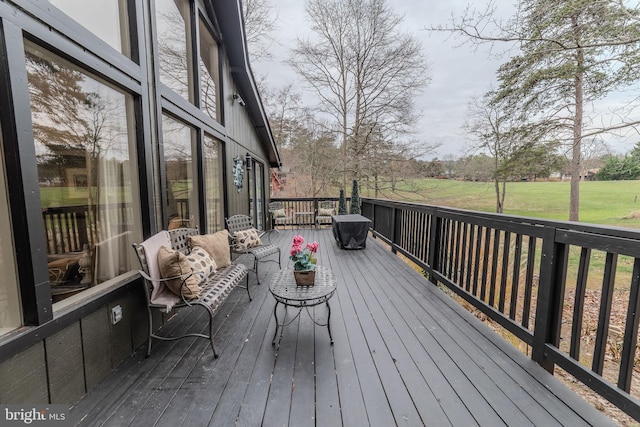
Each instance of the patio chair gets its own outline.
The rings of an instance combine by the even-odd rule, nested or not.
[[[269,202],[269,215],[271,219],[271,223],[272,229],[276,229],[276,225],[283,225],[292,224],[292,217],[287,214],[284,202],[276,201],[278,202]]]
[[[315,218],[316,227],[322,225],[331,225],[332,221],[332,216],[336,214],[335,202],[331,201],[318,201],[318,209],[317,214]]]
[[[240,254],[248,254],[254,257],[253,271],[256,275],[257,283],[260,284],[260,279],[258,271],[259,262],[272,255],[277,254],[278,256],[277,262],[281,269],[281,252],[279,247],[273,244],[265,244],[261,241],[266,233],[255,229],[249,216],[238,214],[226,219],[227,229],[233,242],[231,249],[233,253]],[[275,259],[268,259],[267,261],[276,261]]]

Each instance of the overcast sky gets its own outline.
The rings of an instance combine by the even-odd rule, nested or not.
[[[453,14],[460,17],[469,0],[388,0],[388,4],[395,10],[396,14],[404,17],[403,29],[421,41],[430,68],[432,80],[417,101],[416,106],[424,114],[416,127],[420,139],[431,143],[438,142],[443,145],[427,158],[437,157],[441,159],[447,155],[458,157],[464,154],[467,137],[462,130],[468,101],[472,95],[479,95],[496,86],[495,72],[502,61],[490,58],[486,49],[475,51],[469,46],[454,48],[460,40],[448,39],[446,34],[424,31],[426,27],[447,23]],[[303,91],[303,83],[291,69],[281,62],[288,56],[289,49],[295,45],[296,36],[303,36],[308,30],[304,9],[305,0],[270,0],[278,15],[275,37],[278,43],[271,46],[275,58],[271,61],[257,62],[251,65],[258,76],[266,76],[272,91],[292,81],[300,83],[299,89]],[[608,142],[616,152],[628,152],[639,138],[635,135],[620,140]],[[501,15],[510,16],[514,9],[514,0],[496,0]],[[481,9],[485,2],[481,0],[475,0],[474,6]],[[308,95],[303,99],[310,104],[313,100],[313,96]]]

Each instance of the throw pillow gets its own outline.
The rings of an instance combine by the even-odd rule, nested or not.
[[[234,233],[234,242],[236,246],[237,250],[245,250],[249,248],[260,246],[263,245],[256,229],[250,229],[248,230],[238,231]]]
[[[272,211],[272,214],[274,218],[282,218],[286,217],[285,209],[283,208],[281,209],[276,209]]]
[[[334,213],[333,209],[329,208],[319,208],[318,216],[332,216]]]
[[[198,246],[191,248],[190,255],[187,255],[187,260],[189,261],[192,271],[202,274],[204,278],[210,277],[212,275],[216,272],[216,267],[215,262],[211,255],[205,250]]]
[[[200,285],[202,277],[197,274],[192,274],[191,266],[185,255],[179,251],[170,249],[163,245],[158,252],[157,259],[160,270],[161,276],[166,279],[175,277],[175,279],[165,282],[166,286],[174,293],[179,296],[183,296],[186,299],[194,299],[200,296]],[[184,288],[182,285],[184,281]]]
[[[212,234],[190,236],[188,237],[190,249],[198,245],[211,255],[215,263],[217,269],[221,269],[226,267],[231,264],[231,257],[229,243],[229,234],[227,230],[222,230]]]

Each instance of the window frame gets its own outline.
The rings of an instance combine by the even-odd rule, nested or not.
[[[141,200],[141,211],[136,213],[143,236],[149,236],[158,230],[162,214],[158,207],[156,183],[164,181],[156,166],[159,160],[157,144],[158,121],[163,111],[170,113],[196,129],[196,150],[198,173],[194,178],[200,201],[204,196],[202,164],[200,165],[203,136],[205,132],[220,141],[222,160],[223,210],[226,218],[229,211],[228,143],[232,142],[224,125],[224,82],[227,76],[224,72],[225,56],[224,46],[219,44],[220,99],[221,123],[215,121],[194,105],[187,106],[164,94],[154,82],[158,75],[151,60],[157,41],[143,37],[145,11],[154,15],[144,3],[138,0],[127,0],[131,43],[131,58],[126,57],[81,25],[45,1],[25,0],[20,9],[0,3],[0,49],[5,53],[0,60],[0,85],[6,89],[0,93],[0,118],[10,125],[2,129],[5,157],[12,190],[8,196],[12,220],[12,234],[24,237],[15,241],[16,252],[21,254],[16,264],[24,326],[52,325],[52,331],[91,312],[129,288],[134,282],[134,276],[125,278],[111,288],[81,302],[74,310],[54,313],[52,308],[46,258],[46,242],[39,198],[25,197],[31,194],[39,194],[31,115],[16,112],[30,111],[30,105],[23,38],[29,40],[128,93],[133,97],[135,120],[135,144],[137,151],[129,160],[137,164],[136,184]],[[199,10],[203,19],[219,43],[221,38],[209,15],[210,6],[191,2],[194,18]],[[14,350],[39,340],[37,330],[27,329],[19,334],[31,337],[9,347]],[[55,318],[57,326],[48,322]],[[197,52],[197,44],[191,48]]]
[[[188,114],[193,118],[213,129],[220,135],[226,135],[225,122],[225,90],[224,63],[225,53],[221,33],[216,23],[209,18],[207,8],[203,9],[199,1],[193,0],[183,0],[190,4],[190,46],[192,51],[190,76],[193,80],[193,102],[189,101],[159,80],[160,72],[159,60],[155,62],[154,74],[158,79],[156,86],[156,97],[159,101],[159,106],[163,111],[170,110],[174,115],[178,115],[178,109]],[[202,109],[199,62],[199,45],[200,41],[199,28],[200,18],[204,25],[209,31],[214,41],[218,46],[218,77],[219,81],[218,112],[219,120],[212,118]],[[155,57],[159,58],[159,48],[157,14],[154,6],[152,10],[153,31],[152,36],[153,53]],[[226,142],[226,138],[217,137]],[[185,120],[190,123],[193,119]]]
[[[121,54],[111,55],[115,50],[109,46],[110,52],[104,53],[105,42],[95,43],[90,39],[84,44],[76,43],[63,33],[53,32],[47,22],[36,22],[31,18],[19,15],[14,19],[2,18],[0,27],[2,47],[6,53],[5,59],[0,65],[0,84],[7,88],[0,96],[3,122],[16,125],[3,130],[4,150],[12,191],[9,195],[13,234],[27,237],[15,240],[15,250],[22,255],[16,259],[16,265],[24,326],[40,326],[58,316],[53,310],[46,258],[46,241],[39,190],[35,149],[31,114],[17,114],[16,111],[31,111],[26,65],[25,40],[35,43],[50,52],[72,63],[88,73],[106,81],[132,96],[136,123],[134,133],[136,152],[131,154],[130,161],[137,161],[138,171],[134,177],[134,194],[139,193],[141,200],[148,200],[151,194],[145,185],[149,161],[149,155],[143,144],[148,135],[147,129],[149,117],[143,114],[143,98],[147,95],[140,67]],[[148,210],[138,209],[136,213],[142,233],[148,233],[150,221]],[[64,15],[72,27],[81,27],[77,23]],[[113,56],[115,63],[106,63],[103,58]],[[38,194],[38,197],[24,197],[28,194]],[[68,32],[75,33],[79,28],[71,28]],[[132,52],[140,49],[132,44]],[[130,25],[136,20],[131,18]]]
[[[123,52],[113,46],[99,35],[90,30],[86,24],[76,20],[70,15],[65,12],[63,8],[61,8],[50,0],[46,2],[51,6],[47,9],[50,14],[55,14],[56,17],[64,22],[69,18],[74,25],[77,25],[82,28],[75,29],[79,31],[82,29],[87,31],[107,46],[123,56],[132,60],[137,63],[139,63],[139,51],[135,48],[137,39],[132,29],[135,29],[130,21],[136,22],[136,15],[135,0],[116,0],[123,2],[127,13],[125,27],[127,39],[126,40],[128,52]],[[120,15],[120,10],[118,10],[118,15]],[[59,14],[63,16],[56,16]],[[118,23],[122,26],[121,22]]]
[[[222,38],[218,29],[207,16],[205,11],[199,8],[196,19],[197,43],[196,48],[197,56],[196,61],[197,65],[195,69],[196,73],[197,101],[197,105],[199,109],[214,121],[222,125],[224,124],[224,111],[223,58],[223,52]],[[217,47],[216,51],[217,55],[217,70],[216,105],[216,112],[217,118],[212,117],[204,111],[203,104],[201,82],[202,84],[202,78],[199,65],[200,51],[200,42],[201,38],[200,31],[200,23],[206,29]]]
[[[200,148],[202,144],[202,130],[192,122],[190,122],[184,117],[177,116],[168,110],[163,110],[158,120],[159,136],[159,141],[162,141],[159,147],[159,154],[160,186],[162,205],[161,207],[162,229],[167,229],[169,225],[169,216],[168,211],[169,207],[167,183],[166,158],[164,147],[164,116],[180,123],[191,131],[192,136],[190,144],[191,154],[191,164],[193,200],[190,200],[190,209],[193,209],[192,215],[195,215],[196,223],[191,225],[198,225],[201,229],[203,220],[202,213],[202,187],[201,182],[203,175],[201,162],[197,161],[202,157],[202,149]]]

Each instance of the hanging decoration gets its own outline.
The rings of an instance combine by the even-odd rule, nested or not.
[[[234,157],[233,171],[234,183],[237,188],[237,191],[240,192],[243,186],[244,172],[244,162],[242,157],[239,155]]]

